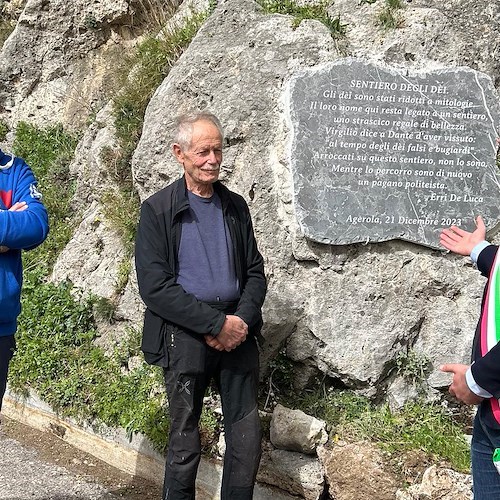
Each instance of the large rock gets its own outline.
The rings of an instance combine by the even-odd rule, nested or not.
[[[470,475],[458,473],[449,469],[441,469],[434,464],[424,472],[421,483],[417,485],[412,485],[406,490],[398,490],[395,498],[398,500],[425,500],[429,499],[452,500],[472,500],[473,496],[472,491],[472,480]]]
[[[272,450],[263,454],[257,480],[261,483],[269,484],[289,493],[296,495],[307,500],[318,500],[323,497],[324,487],[325,483],[322,466],[318,460],[309,456],[298,453],[281,450]]]
[[[69,127],[79,128],[84,126],[89,117],[104,105],[113,83],[113,78],[126,48],[136,41],[130,35],[136,4],[123,0],[108,0],[104,2],[97,0],[74,0],[70,2],[63,0],[28,0],[13,32],[4,44],[0,52],[2,63],[0,70],[0,117],[13,125],[22,120],[41,126],[57,123],[62,123]]]
[[[444,360],[463,362],[468,361],[475,320],[482,280],[462,259],[448,258],[439,252],[397,241],[372,245],[333,246],[310,242],[301,235],[294,212],[287,149],[291,135],[286,127],[283,96],[286,83],[297,70],[334,60],[340,56],[325,26],[315,20],[304,21],[294,30],[289,16],[263,14],[252,0],[237,0],[219,5],[154,95],[146,112],[143,133],[133,158],[133,167],[136,186],[142,199],[179,177],[181,170],[169,151],[175,115],[191,110],[207,108],[219,116],[226,130],[226,145],[221,178],[228,186],[243,195],[249,204],[260,249],[264,255],[270,290],[265,306],[263,367],[284,345],[288,356],[299,363],[315,366],[330,377],[338,378],[349,387],[365,389],[367,393],[384,392],[386,381],[394,376],[394,359],[415,346],[429,359],[431,386],[442,387],[449,381],[436,370]],[[426,43],[429,30],[417,28],[408,21],[404,29],[385,33],[376,27],[375,7],[370,7],[372,14],[365,18],[373,36],[364,46],[365,54],[375,59],[374,39],[384,47],[397,37],[401,44],[411,30],[413,38]],[[425,55],[421,53],[405,63],[420,68],[459,63],[434,52]],[[363,54],[361,43],[348,28],[347,38],[355,55]],[[348,9],[358,24],[368,5],[360,9]],[[420,12],[412,7],[402,13],[412,19]],[[455,322],[442,321],[454,314]]]
[[[328,439],[328,434],[326,431],[324,422],[306,414],[300,410],[296,410],[290,409],[278,404],[275,408],[272,415],[270,431],[270,439],[272,444],[276,447],[284,450],[301,452],[307,454],[314,454],[317,446],[325,444]]]
[[[330,495],[337,500],[358,500],[362,499],[379,500],[390,500],[394,499],[397,488],[396,478],[384,469],[384,462],[381,454],[374,444],[366,442],[348,444],[342,443],[328,447],[322,447],[318,449],[318,455],[324,468]]]

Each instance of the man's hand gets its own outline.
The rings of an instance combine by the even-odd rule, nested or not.
[[[486,236],[486,229],[483,220],[479,215],[476,220],[476,230],[470,232],[463,230],[456,226],[452,226],[449,228],[443,230],[440,236],[440,243],[447,249],[455,253],[466,256],[470,255],[471,252],[475,245],[484,240]]]
[[[9,208],[9,211],[20,212],[18,211],[23,211],[27,209],[28,209],[28,204],[24,201],[20,202],[17,202]]]
[[[217,340],[217,337],[213,337],[212,335],[205,335],[204,337],[207,344],[211,347],[219,351],[221,351],[225,350],[224,346]]]
[[[470,405],[476,405],[481,403],[484,398],[478,396],[470,390],[467,384],[465,375],[470,366],[461,364],[446,364],[440,367],[441,371],[452,373],[453,375],[452,383],[449,387],[449,393],[464,403]]]
[[[248,326],[240,317],[233,315],[227,315],[221,330],[216,337],[209,336],[205,336],[208,345],[218,350],[231,351],[244,342],[248,333]],[[208,340],[207,337],[211,337]]]

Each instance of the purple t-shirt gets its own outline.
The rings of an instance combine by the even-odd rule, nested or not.
[[[183,287],[185,291],[196,296],[198,300],[209,302],[218,301],[231,301],[238,300],[240,295],[238,281],[235,270],[232,242],[228,228],[224,221],[220,197],[215,193],[209,198],[200,197],[188,191],[188,196],[190,208],[183,213],[182,220],[182,229],[178,260],[178,269],[177,282]]]

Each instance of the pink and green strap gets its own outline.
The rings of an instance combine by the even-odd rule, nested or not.
[[[480,328],[480,342],[481,356],[485,356],[500,340],[500,260],[498,257],[499,252],[497,252],[491,271],[486,292],[486,295]],[[499,400],[493,397],[490,402],[495,419],[500,425],[500,407]]]

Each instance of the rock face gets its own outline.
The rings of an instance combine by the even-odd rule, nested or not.
[[[315,21],[304,22],[294,31],[287,16],[261,14],[254,3],[241,0],[217,8],[155,94],[147,109],[144,130],[133,160],[134,175],[140,195],[144,198],[179,175],[179,168],[169,152],[174,115],[194,109],[208,108],[220,117],[225,126],[227,147],[223,164],[223,180],[231,188],[243,195],[249,203],[269,279],[269,292],[265,307],[264,362],[285,344],[288,356],[300,363],[311,365],[351,386],[375,391],[374,386],[388,377],[392,361],[397,356],[420,345],[420,351],[435,366],[447,359],[467,360],[475,319],[469,312],[476,311],[481,282],[475,274],[464,266],[464,261],[400,242],[361,246],[330,246],[310,242],[300,233],[292,205],[291,178],[286,151],[289,135],[284,118],[283,92],[285,84],[298,69],[323,63],[338,57],[335,45],[324,26]],[[435,386],[443,386],[447,379],[431,370],[430,381]],[[439,319],[452,311],[458,315],[454,324],[443,324]],[[419,67],[430,62],[419,59]],[[455,343],[457,334],[464,341]]]
[[[304,374],[319,372],[345,386],[375,396],[386,397],[389,386],[392,399],[399,404],[411,393],[402,374],[394,370],[395,360],[416,357],[425,361],[425,386],[432,398],[450,382],[437,368],[444,362],[468,362],[484,282],[466,258],[457,258],[429,248],[397,240],[373,244],[331,245],[313,242],[302,235],[295,213],[288,149],[292,135],[286,120],[285,88],[295,73],[349,56],[396,68],[400,73],[467,67],[483,72],[498,86],[500,75],[500,59],[495,52],[500,32],[500,7],[497,2],[412,0],[396,13],[399,19],[396,29],[382,30],[376,18],[385,4],[336,0],[327,9],[346,26],[346,37],[334,40],[325,26],[317,20],[304,20],[295,28],[291,16],[266,14],[253,0],[225,0],[218,5],[154,95],[147,108],[142,135],[133,157],[134,185],[142,200],[178,177],[181,171],[169,151],[175,116],[186,111],[205,108],[219,115],[226,134],[222,178],[228,187],[243,195],[250,206],[260,250],[264,256],[269,286],[264,312],[263,371],[282,349],[300,368],[297,384],[306,384]],[[103,0],[99,1],[28,0],[14,31],[1,49],[0,88],[0,118],[13,126],[22,119],[40,126],[57,122],[84,132],[71,169],[78,183],[74,207],[82,216],[82,222],[54,268],[54,280],[69,278],[83,288],[116,301],[119,318],[139,326],[143,310],[132,270],[126,287],[116,296],[115,284],[120,272],[120,263],[129,258],[107,218],[102,195],[117,188],[105,171],[101,151],[116,144],[109,104],[110,87],[122,54],[139,41],[138,19],[142,1]],[[97,113],[98,120],[87,126],[87,119]]]
[[[76,130],[84,126],[88,118],[102,107],[113,83],[113,76],[134,32],[134,14],[139,2],[122,0],[92,1],[83,0],[65,1],[27,0],[15,29],[2,48],[2,66],[0,70],[0,117],[13,125],[22,120],[41,126],[53,123],[63,123]]]
[[[431,70],[468,65],[487,74],[494,82],[499,78],[498,59],[490,54],[498,33],[498,6],[491,4],[482,9],[463,1],[447,2],[439,6],[418,0],[398,11],[401,21],[398,28],[384,31],[376,22],[382,5],[365,3],[353,9],[351,2],[339,0],[328,9],[346,25],[346,37],[335,41],[321,22],[307,19],[294,29],[290,16],[265,14],[252,0],[236,0],[219,4],[152,98],[146,113],[143,132],[133,158],[134,184],[142,200],[180,175],[180,171],[169,150],[174,116],[185,111],[206,108],[220,116],[226,135],[222,179],[231,188],[243,195],[249,203],[261,252],[265,259],[270,288],[265,306],[263,370],[281,348],[306,372],[320,371],[348,386],[374,395],[392,388],[395,400],[405,399],[405,384],[395,383],[394,358],[415,353],[427,362],[427,384],[430,391],[445,387],[449,379],[435,368],[445,361],[467,361],[484,282],[466,260],[397,240],[378,244],[330,245],[312,242],[301,233],[294,209],[288,150],[291,136],[285,117],[287,111],[284,97],[287,84],[298,71],[335,61],[347,55],[397,67],[399,72]],[[93,292],[110,299],[125,255],[111,225],[106,220],[102,194],[117,188],[105,173],[101,152],[115,145],[112,117],[104,99],[118,51],[123,52],[136,42],[133,19],[139,4],[111,0],[84,4],[28,0],[16,28],[2,48],[1,115],[13,124],[22,119],[41,124],[57,122],[80,128],[92,110],[99,110],[96,121],[85,131],[72,166],[78,185],[74,205],[83,215],[83,221],[56,265],[54,279],[68,278]],[[140,324],[143,307],[135,289],[133,267],[129,284],[116,300],[121,318]],[[477,14],[466,34],[459,19],[468,8]]]

